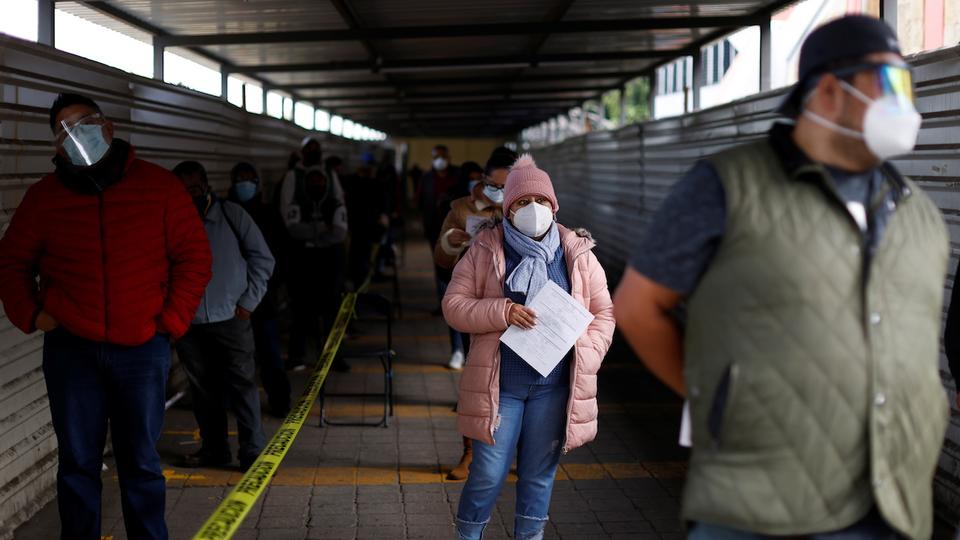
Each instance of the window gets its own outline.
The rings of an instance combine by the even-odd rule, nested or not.
[[[331,127],[331,120],[330,113],[324,110],[318,109],[315,112],[315,129],[321,131],[330,131]]]
[[[282,118],[283,114],[283,103],[284,99],[282,95],[272,91],[267,93],[267,114],[275,118]]]
[[[124,34],[58,9],[55,12],[55,48],[74,54],[132,73],[146,77],[153,77],[153,49],[149,35],[130,26]],[[33,22],[33,33],[36,40],[37,23],[34,15]],[[216,94],[220,94],[218,81]],[[141,39],[134,38],[130,35],[138,35]],[[4,14],[1,18],[6,19],[6,8]]]
[[[297,102],[295,105],[294,120],[297,125],[306,129],[314,129],[314,108],[310,105],[304,102]]]
[[[341,136],[343,134],[344,120],[342,117],[334,115],[331,120],[330,127],[330,132],[335,135]]]
[[[228,77],[228,101],[237,107],[244,108],[244,85],[243,81],[234,77]]]
[[[343,124],[342,133],[343,137],[352,139],[355,138],[354,130],[356,126],[354,122],[350,120],[344,120]]]
[[[215,96],[221,95],[222,89],[222,77],[219,71],[208,66],[169,51],[164,51],[164,81],[168,83],[181,86]]]
[[[288,97],[283,97],[283,119],[290,121],[293,121],[294,117],[294,103],[292,99]]]
[[[245,84],[246,102],[245,106],[247,111],[254,114],[263,114],[263,90],[260,86],[249,83]]]
[[[36,0],[3,0],[3,15],[0,19],[0,32],[18,38],[36,42],[38,38],[38,8]]]

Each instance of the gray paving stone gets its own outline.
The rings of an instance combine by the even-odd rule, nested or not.
[[[380,514],[402,514],[403,510],[403,505],[398,502],[379,502],[375,503],[359,503],[357,506],[357,514],[361,516]]]
[[[356,530],[356,535],[357,540],[376,539],[401,539],[406,538],[406,529],[402,526],[386,526],[368,527],[362,526]]]
[[[446,525],[454,523],[454,518],[452,515],[444,513],[445,514],[409,514],[405,516],[405,520],[408,526],[419,525],[417,526],[436,525]]]

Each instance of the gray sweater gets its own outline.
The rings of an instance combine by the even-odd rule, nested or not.
[[[205,324],[225,321],[234,318],[237,306],[252,313],[262,299],[267,289],[267,283],[273,272],[275,261],[257,225],[242,207],[234,203],[216,198],[204,218],[204,223],[213,257],[213,276],[208,285],[192,324]]]

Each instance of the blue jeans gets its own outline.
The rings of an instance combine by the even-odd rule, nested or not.
[[[462,492],[456,519],[458,540],[479,540],[489,520],[516,453],[518,479],[514,539],[519,540],[542,540],[547,521],[552,489],[563,443],[569,387],[565,385],[517,385],[501,384],[498,425],[494,433],[495,445],[490,445],[474,440],[473,449],[474,455],[467,480]]]
[[[451,327],[448,326],[448,328],[451,344],[451,353],[460,352],[465,354],[464,335]],[[438,280],[438,293],[441,300],[444,296],[449,285],[449,282],[442,280]]]
[[[171,350],[168,336],[158,336],[139,347],[126,347],[88,341],[60,329],[47,334],[44,339],[43,366],[53,424],[58,443],[59,466],[57,476],[58,503],[62,539],[100,540],[101,534],[102,459],[109,421],[120,486],[123,515],[127,536],[131,539],[166,539],[168,535],[164,519],[165,499],[165,482],[156,445],[160,437],[164,418],[165,386],[170,364]]]
[[[875,508],[865,517],[856,523],[844,529],[805,536],[808,540],[898,540],[904,538],[886,523]],[[730,528],[722,526],[703,523],[696,523],[688,536],[688,540],[773,540],[775,537]]]

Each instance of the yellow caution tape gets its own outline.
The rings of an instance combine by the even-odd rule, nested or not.
[[[267,486],[296,438],[309,414],[329,371],[344,336],[347,325],[352,317],[357,297],[356,293],[348,293],[343,300],[333,328],[329,335],[305,390],[282,424],[255,461],[239,482],[221,503],[195,536],[193,540],[226,540],[232,537]]]

